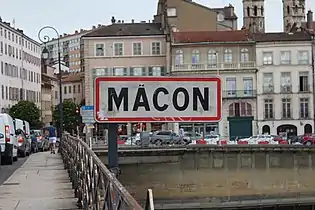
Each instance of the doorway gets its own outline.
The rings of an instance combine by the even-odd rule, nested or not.
[[[306,124],[304,127],[304,134],[312,134],[312,126],[310,124]]]

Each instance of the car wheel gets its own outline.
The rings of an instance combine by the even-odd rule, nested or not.
[[[11,159],[15,162],[18,160],[18,156],[16,156]]]
[[[312,144],[312,142],[310,141],[308,141],[304,144],[307,146],[311,146]]]
[[[140,146],[140,144],[141,144],[139,140],[138,139],[135,143],[135,145]]]

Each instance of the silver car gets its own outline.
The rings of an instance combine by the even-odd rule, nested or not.
[[[181,137],[177,134],[171,131],[157,131],[153,133],[151,137],[151,144],[160,145],[178,144],[183,144],[183,138]]]

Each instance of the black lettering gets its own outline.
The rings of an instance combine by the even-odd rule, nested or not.
[[[169,93],[166,88],[160,87],[156,89],[153,95],[153,102],[154,108],[158,111],[165,111],[168,107],[168,105],[167,104],[163,104],[161,107],[158,103],[158,97],[159,93],[164,93],[164,95],[170,94]]]
[[[124,87],[126,88],[121,88],[121,90],[118,97],[115,88],[108,88],[108,111],[114,111],[113,108],[113,100],[116,106],[117,110],[119,110],[122,103],[123,101],[123,111],[128,111],[128,88]]]
[[[138,89],[135,101],[133,108],[133,111],[138,111],[139,106],[140,107],[144,107],[145,109],[145,111],[150,111],[150,109],[148,99],[146,93],[145,88],[138,88]]]
[[[209,111],[209,88],[206,87],[205,86],[203,95],[198,87],[194,87],[193,90],[193,111],[198,111],[198,99],[204,111]]]
[[[184,88],[180,87],[182,88],[178,88],[174,91],[172,100],[174,108],[179,111],[185,111],[187,108],[189,104],[189,96],[188,91]],[[181,106],[178,105],[178,95],[179,93],[183,93],[184,95],[184,104]]]

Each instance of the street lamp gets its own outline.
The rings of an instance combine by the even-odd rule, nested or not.
[[[44,35],[42,39],[41,36],[41,32],[46,29],[49,29],[54,31],[57,35],[57,40],[58,56],[59,80],[59,116],[60,114],[59,120],[60,122],[59,127],[59,131],[62,136],[63,130],[63,112],[62,87],[62,80],[61,61],[60,42],[59,34],[57,30],[53,27],[49,26],[45,26],[39,30],[38,35],[39,40],[43,43],[46,43],[50,41],[50,37],[48,35]],[[46,60],[49,58],[49,52],[45,46],[42,52],[42,57],[45,61]]]

